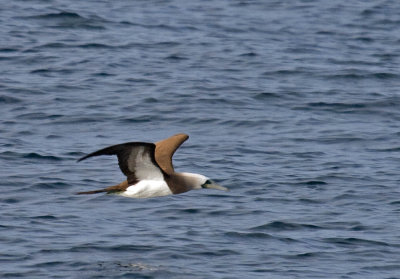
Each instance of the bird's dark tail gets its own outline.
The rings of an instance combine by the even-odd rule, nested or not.
[[[104,192],[108,192],[107,191],[106,189],[100,189],[102,190],[97,190],[89,191],[75,193],[78,195],[87,194],[95,194]]]
[[[116,193],[125,191],[128,187],[129,185],[127,179],[119,184],[105,188],[102,189],[89,191],[75,193],[78,195],[87,194],[94,194],[106,192],[107,193]]]

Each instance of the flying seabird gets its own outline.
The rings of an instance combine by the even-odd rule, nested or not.
[[[190,173],[181,173],[175,172],[172,162],[172,156],[182,143],[190,137],[185,134],[177,134],[173,136],[155,143],[137,142],[128,142],[107,147],[89,154],[79,159],[78,162],[94,156],[107,155],[117,155],[119,166],[122,172],[128,179],[117,185],[98,190],[76,193],[79,194],[112,193],[133,198],[147,198],[175,194],[179,194],[194,189],[209,188],[227,191],[228,189],[217,184],[207,177],[200,174]]]

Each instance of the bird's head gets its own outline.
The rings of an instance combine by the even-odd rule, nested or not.
[[[188,173],[184,173],[184,174],[190,181],[190,182],[192,189],[200,189],[204,188],[209,189],[215,189],[224,191],[228,191],[228,188],[219,185],[212,180],[205,176],[200,174]]]

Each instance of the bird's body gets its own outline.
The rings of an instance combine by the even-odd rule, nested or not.
[[[128,187],[125,191],[119,193],[119,195],[132,198],[148,198],[153,197],[164,196],[173,194],[168,185],[165,181],[157,180],[143,180],[133,185]]]
[[[156,143],[132,142],[110,146],[87,155],[77,161],[80,161],[90,157],[104,155],[117,155],[119,164],[121,170],[128,178],[119,184],[98,190],[77,193],[80,194],[92,194],[104,192],[111,193],[133,198],[147,198],[182,193],[193,189],[212,188],[222,190],[227,190],[226,188],[216,184],[203,175],[191,173],[179,173],[175,172],[172,164],[172,157],[177,148],[189,137],[184,134],[178,134]]]

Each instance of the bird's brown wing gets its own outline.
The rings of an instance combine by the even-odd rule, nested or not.
[[[168,174],[174,173],[174,170],[172,162],[172,156],[182,143],[186,141],[189,137],[188,135],[181,133],[182,134],[177,134],[166,139],[159,141],[155,143],[156,148],[155,149],[155,159],[158,164],[163,171]]]

